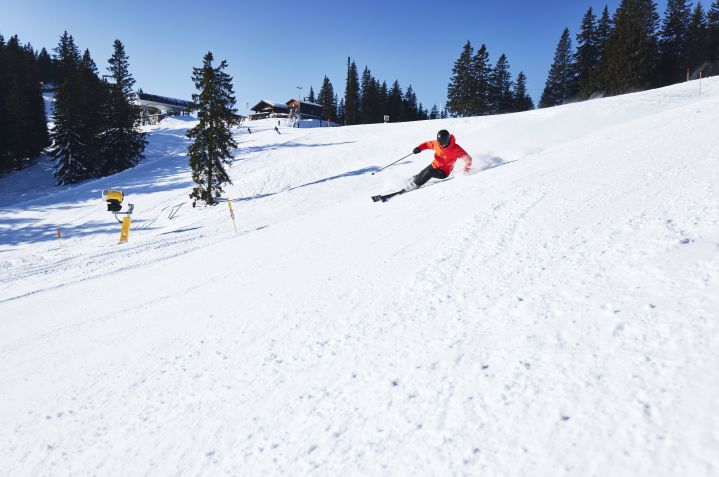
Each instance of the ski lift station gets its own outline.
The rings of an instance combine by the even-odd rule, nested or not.
[[[135,103],[141,107],[142,111],[142,119],[144,124],[154,124],[158,122],[163,118],[167,116],[180,116],[189,115],[191,102],[184,100],[145,93],[140,89],[135,95]]]

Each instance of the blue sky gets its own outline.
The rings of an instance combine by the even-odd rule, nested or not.
[[[200,66],[204,53],[212,51],[216,60],[226,59],[233,79],[240,112],[245,113],[245,102],[252,106],[262,98],[283,101],[302,94],[307,95],[311,86],[318,92],[324,75],[328,76],[340,97],[344,91],[347,56],[353,58],[361,72],[366,64],[375,77],[390,84],[397,79],[404,90],[410,83],[425,107],[444,103],[452,67],[467,39],[476,47],[487,44],[492,63],[502,53],[507,54],[514,77],[522,69],[527,76],[530,93],[537,103],[543,87],[556,45],[565,26],[569,27],[574,39],[583,14],[590,5],[599,13],[606,3],[612,14],[621,0],[496,1],[474,0],[441,2],[420,0],[404,2],[368,0],[354,3],[320,0],[305,2],[279,0],[259,1],[146,1],[126,0],[122,2],[29,0],[25,2],[5,2],[0,17],[0,31],[6,38],[17,33],[21,41],[52,52],[64,30],[72,34],[81,50],[89,49],[101,72],[105,73],[115,38],[124,43],[138,87],[150,93],[188,99],[195,90],[190,78],[192,66]],[[663,15],[667,0],[659,0],[658,12]]]

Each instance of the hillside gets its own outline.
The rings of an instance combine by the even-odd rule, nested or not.
[[[719,78],[679,85],[652,91],[512,115],[333,128],[273,130],[269,121],[237,132],[238,149],[226,195],[234,201],[237,234],[225,206],[191,208],[185,134],[192,122],[171,119],[151,128],[146,160],[133,170],[68,187],[53,187],[46,161],[16,175],[0,177],[0,444],[0,475],[559,475],[694,476],[719,475],[719,420],[714,400],[719,391],[719,167]],[[445,127],[474,158],[474,171],[382,203],[371,203],[369,196],[398,189],[431,160],[429,151],[373,176],[372,171],[405,155]],[[121,188],[135,208],[129,244],[118,245],[119,226],[100,198],[101,189]]]

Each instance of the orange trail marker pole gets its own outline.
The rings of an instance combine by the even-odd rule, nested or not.
[[[232,202],[229,198],[228,201],[227,200],[230,215],[234,228],[236,234],[237,232],[234,211],[233,209]]]

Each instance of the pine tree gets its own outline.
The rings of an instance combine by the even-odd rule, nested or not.
[[[140,110],[133,102],[133,88],[135,81],[129,71],[129,60],[121,40],[115,40],[113,47],[113,54],[109,60],[109,71],[113,80],[108,89],[108,103],[104,110],[105,114],[104,121],[105,129],[101,137],[104,147],[103,162],[101,167],[100,176],[109,175],[133,167],[138,164],[143,157],[143,152],[147,142],[145,138],[145,134],[138,130],[140,122]]]
[[[387,108],[387,113],[390,117],[390,122],[400,122],[400,115],[402,108],[402,104],[403,92],[398,81],[396,79],[388,93]]]
[[[46,49],[42,48],[37,58],[37,65],[39,76],[40,81],[43,83],[53,83],[55,80],[54,65]]]
[[[715,0],[710,9],[707,15],[707,42],[708,58],[710,62],[713,62],[713,66],[708,73],[711,74],[719,74],[719,0]]]
[[[195,202],[199,200],[213,206],[223,191],[222,186],[231,181],[224,167],[225,164],[229,164],[232,157],[232,150],[238,148],[230,129],[239,123],[235,107],[236,102],[232,85],[232,78],[223,71],[227,66],[227,62],[223,60],[218,67],[213,67],[213,56],[210,51],[204,56],[202,68],[193,68],[192,79],[200,94],[193,94],[193,109],[197,110],[199,123],[186,134],[194,142],[187,148],[193,181],[197,184],[190,196]]]
[[[317,99],[317,103],[323,106],[324,116],[331,121],[337,121],[337,111],[336,98],[333,87],[327,76],[324,77]]]
[[[539,105],[540,108],[550,107],[560,105],[573,98],[577,95],[578,89],[576,71],[576,67],[573,60],[571,40],[569,29],[565,28],[555,52],[553,64],[550,69],[547,81]]]
[[[434,104],[429,114],[429,119],[439,119],[440,117],[440,113],[438,108],[436,104]]]
[[[50,153],[55,160],[55,170],[54,175],[59,184],[68,184],[78,182],[94,176],[94,165],[88,162],[86,131],[88,127],[88,121],[82,116],[85,112],[82,87],[80,77],[82,63],[79,51],[72,37],[65,31],[56,50],[56,63],[58,67],[58,78],[61,78],[61,83],[56,93],[54,112],[54,127],[51,134],[52,144]],[[83,72],[87,77],[87,71]]]
[[[705,62],[710,62],[710,55],[708,49],[707,24],[707,18],[703,8],[701,2],[697,2],[691,16],[687,30],[686,47],[684,53],[685,64],[691,77],[694,77],[696,71],[702,69]]]
[[[527,87],[526,83],[527,79],[524,73],[520,71],[512,95],[514,103],[513,102],[512,112],[520,112],[534,109],[534,103],[527,91]]]
[[[389,93],[386,81],[383,81],[380,87],[379,92],[380,113],[382,117],[381,120],[384,121],[384,115],[388,115],[388,103]]]
[[[580,98],[589,98],[593,92],[597,67],[600,59],[600,42],[596,16],[590,6],[583,18],[580,32],[577,36],[577,50],[574,58],[577,70],[577,78],[579,85]]]
[[[360,90],[360,105],[359,109],[360,123],[364,124],[377,123],[382,121],[382,107],[380,100],[379,84],[372,75],[368,67],[365,67],[362,76]]]
[[[43,149],[48,143],[48,135],[43,101],[35,53],[31,45],[21,46],[17,36],[10,37],[7,44],[0,35],[0,171],[11,170],[20,170],[40,155]]]
[[[347,125],[352,125],[359,124],[360,119],[359,112],[360,100],[359,91],[360,87],[356,64],[348,58],[347,67],[347,76],[344,103],[344,123]]]
[[[418,108],[417,98],[411,85],[409,85],[406,91],[402,102],[402,106],[400,112],[400,116],[399,121],[401,122],[418,120],[421,117]]]
[[[492,114],[500,114],[512,112],[514,105],[514,99],[512,93],[512,83],[509,63],[505,54],[502,54],[498,60],[490,75],[489,88],[490,93],[489,98],[490,110]]]
[[[11,169],[11,164],[9,148],[10,133],[9,135],[10,128],[7,110],[5,105],[7,100],[6,97],[8,89],[9,77],[8,79],[10,69],[8,63],[5,58],[5,42],[4,37],[0,33],[0,131],[4,131],[0,136],[0,173]]]
[[[106,159],[105,153],[107,145],[101,136],[107,127],[104,111],[108,108],[108,89],[106,84],[100,80],[95,62],[91,58],[90,52],[86,49],[81,60],[77,76],[73,79],[67,80],[76,82],[76,94],[73,98],[77,109],[77,132],[80,136],[82,141],[81,160],[86,166],[88,171],[86,178],[103,177],[103,164]]]
[[[602,15],[597,24],[597,32],[596,36],[597,40],[597,58],[600,63],[604,55],[607,42],[613,30],[613,23],[609,13],[608,6],[605,6],[602,12]]]
[[[315,103],[316,101],[315,94],[311,85],[310,89],[309,94],[307,98],[307,101],[311,103]]]
[[[683,80],[685,76],[685,57],[688,27],[690,20],[690,9],[685,0],[668,0],[661,31],[659,35],[659,56],[660,84],[665,85],[673,84]]]
[[[476,110],[474,106],[475,82],[475,78],[473,62],[474,56],[474,49],[468,40],[459,57],[454,64],[448,88],[447,97],[447,109],[450,114],[455,117],[464,117],[476,114]]]
[[[59,45],[53,50],[56,54],[56,77],[58,86],[62,84],[66,78],[75,74],[80,63],[81,58],[80,55],[79,50],[75,44],[72,36],[65,31],[60,39]]]
[[[657,43],[657,29],[659,18],[656,12],[656,6],[652,0],[622,0],[613,20],[613,29],[607,42],[605,52],[599,68],[599,73],[601,88],[609,94],[620,94],[650,88],[659,83],[657,79],[658,50]]]
[[[337,121],[336,119],[337,124],[346,124],[345,116],[345,112],[344,99],[340,99],[337,109]]]
[[[473,79],[471,83],[472,87],[470,106],[471,115],[487,115],[492,114],[492,105],[490,99],[490,77],[492,73],[492,68],[489,62],[489,54],[487,50],[486,45],[482,44],[472,59],[472,67],[471,71]]]

